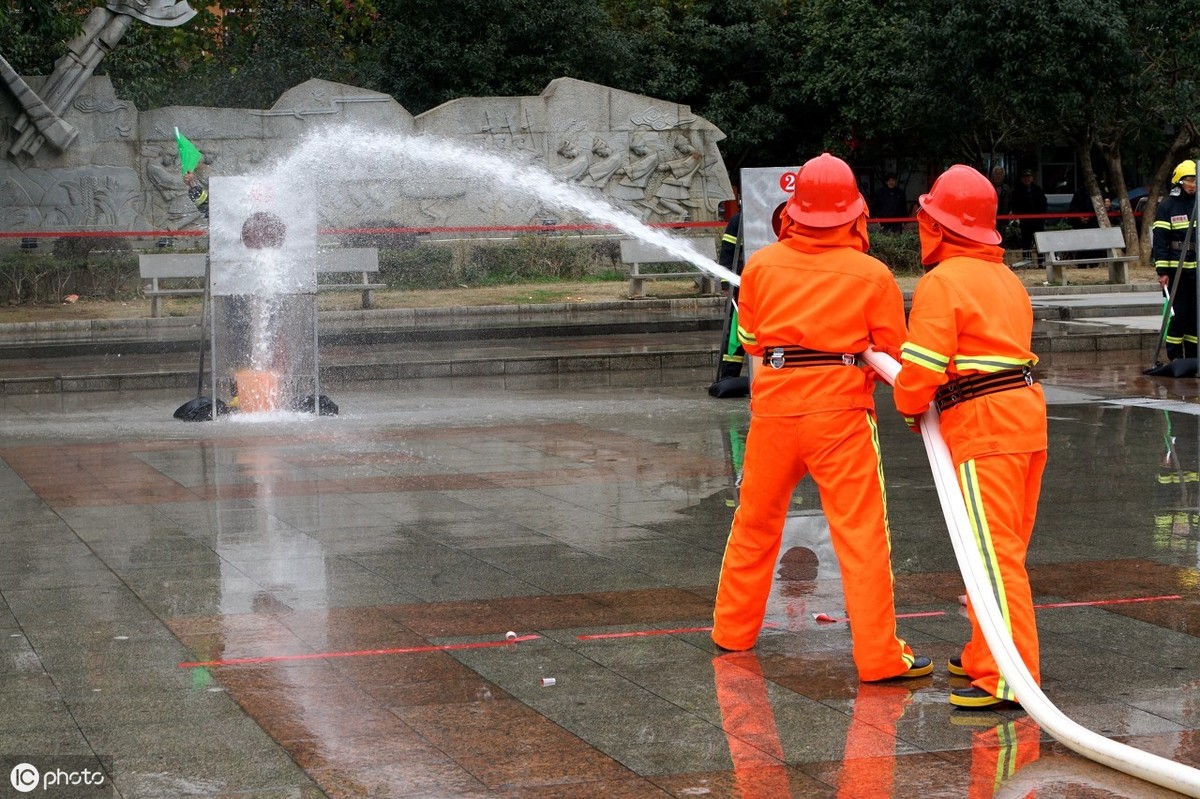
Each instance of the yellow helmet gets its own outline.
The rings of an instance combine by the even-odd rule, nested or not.
[[[1194,160],[1186,160],[1179,163],[1174,169],[1171,180],[1172,184],[1177,184],[1184,178],[1189,176],[1193,178],[1197,176],[1196,163]]]

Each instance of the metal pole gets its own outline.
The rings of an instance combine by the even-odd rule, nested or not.
[[[1185,239],[1189,239],[1196,243],[1196,237],[1192,235],[1196,228],[1197,220],[1200,215],[1200,183],[1198,183],[1194,198],[1193,210]],[[1194,311],[1197,327],[1195,331],[1198,342],[1200,342],[1200,275],[1195,275],[1198,268],[1194,267],[1193,272],[1197,279],[1195,280],[1196,288]],[[1200,181],[1200,158],[1194,162],[1198,181]],[[1187,244],[1185,240],[1184,251],[1181,255],[1180,267],[1187,256]],[[1200,345],[1199,343],[1193,357],[1200,357]],[[1187,356],[1185,341],[1184,355]],[[1200,368],[1196,372],[1200,377]]]

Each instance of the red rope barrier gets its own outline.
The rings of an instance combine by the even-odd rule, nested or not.
[[[320,235],[345,235],[350,234],[373,235],[428,235],[436,233],[501,233],[614,231],[613,226],[596,224],[581,223],[576,224],[526,225],[515,226],[399,227],[343,228],[325,228],[317,230]],[[144,230],[124,231],[110,230],[6,231],[0,232],[0,238],[85,238],[89,237],[110,238],[148,238],[203,237],[208,235],[208,231],[200,229],[184,230]],[[649,228],[682,229],[725,228],[727,222],[721,221],[707,222],[649,223]]]

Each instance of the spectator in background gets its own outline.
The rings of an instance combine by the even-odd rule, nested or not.
[[[1017,215],[1034,215],[1047,213],[1048,205],[1045,193],[1034,181],[1034,174],[1032,170],[1026,169],[1021,172],[1020,184],[1013,190],[1011,201],[1011,213]],[[1039,257],[1034,246],[1034,233],[1045,230],[1045,221],[1042,217],[1035,219],[1020,219],[1019,224],[1021,235],[1021,249],[1029,253],[1029,258],[1035,266],[1039,263]]]
[[[877,190],[870,206],[870,216],[876,219],[899,218],[907,217],[909,206],[904,190],[898,186],[898,179],[896,173],[886,173],[884,185]],[[892,233],[900,233],[903,229],[903,222],[884,222],[881,230]]]
[[[997,215],[1006,215],[1011,213],[1011,205],[1012,189],[1006,182],[1006,172],[1003,167],[996,165],[991,172],[991,182],[997,193],[998,204],[997,209]]]

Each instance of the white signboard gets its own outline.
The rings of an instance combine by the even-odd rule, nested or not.
[[[747,259],[756,251],[778,240],[777,216],[793,192],[795,176],[800,167],[746,168],[740,171],[741,189],[741,203],[744,250]]]

